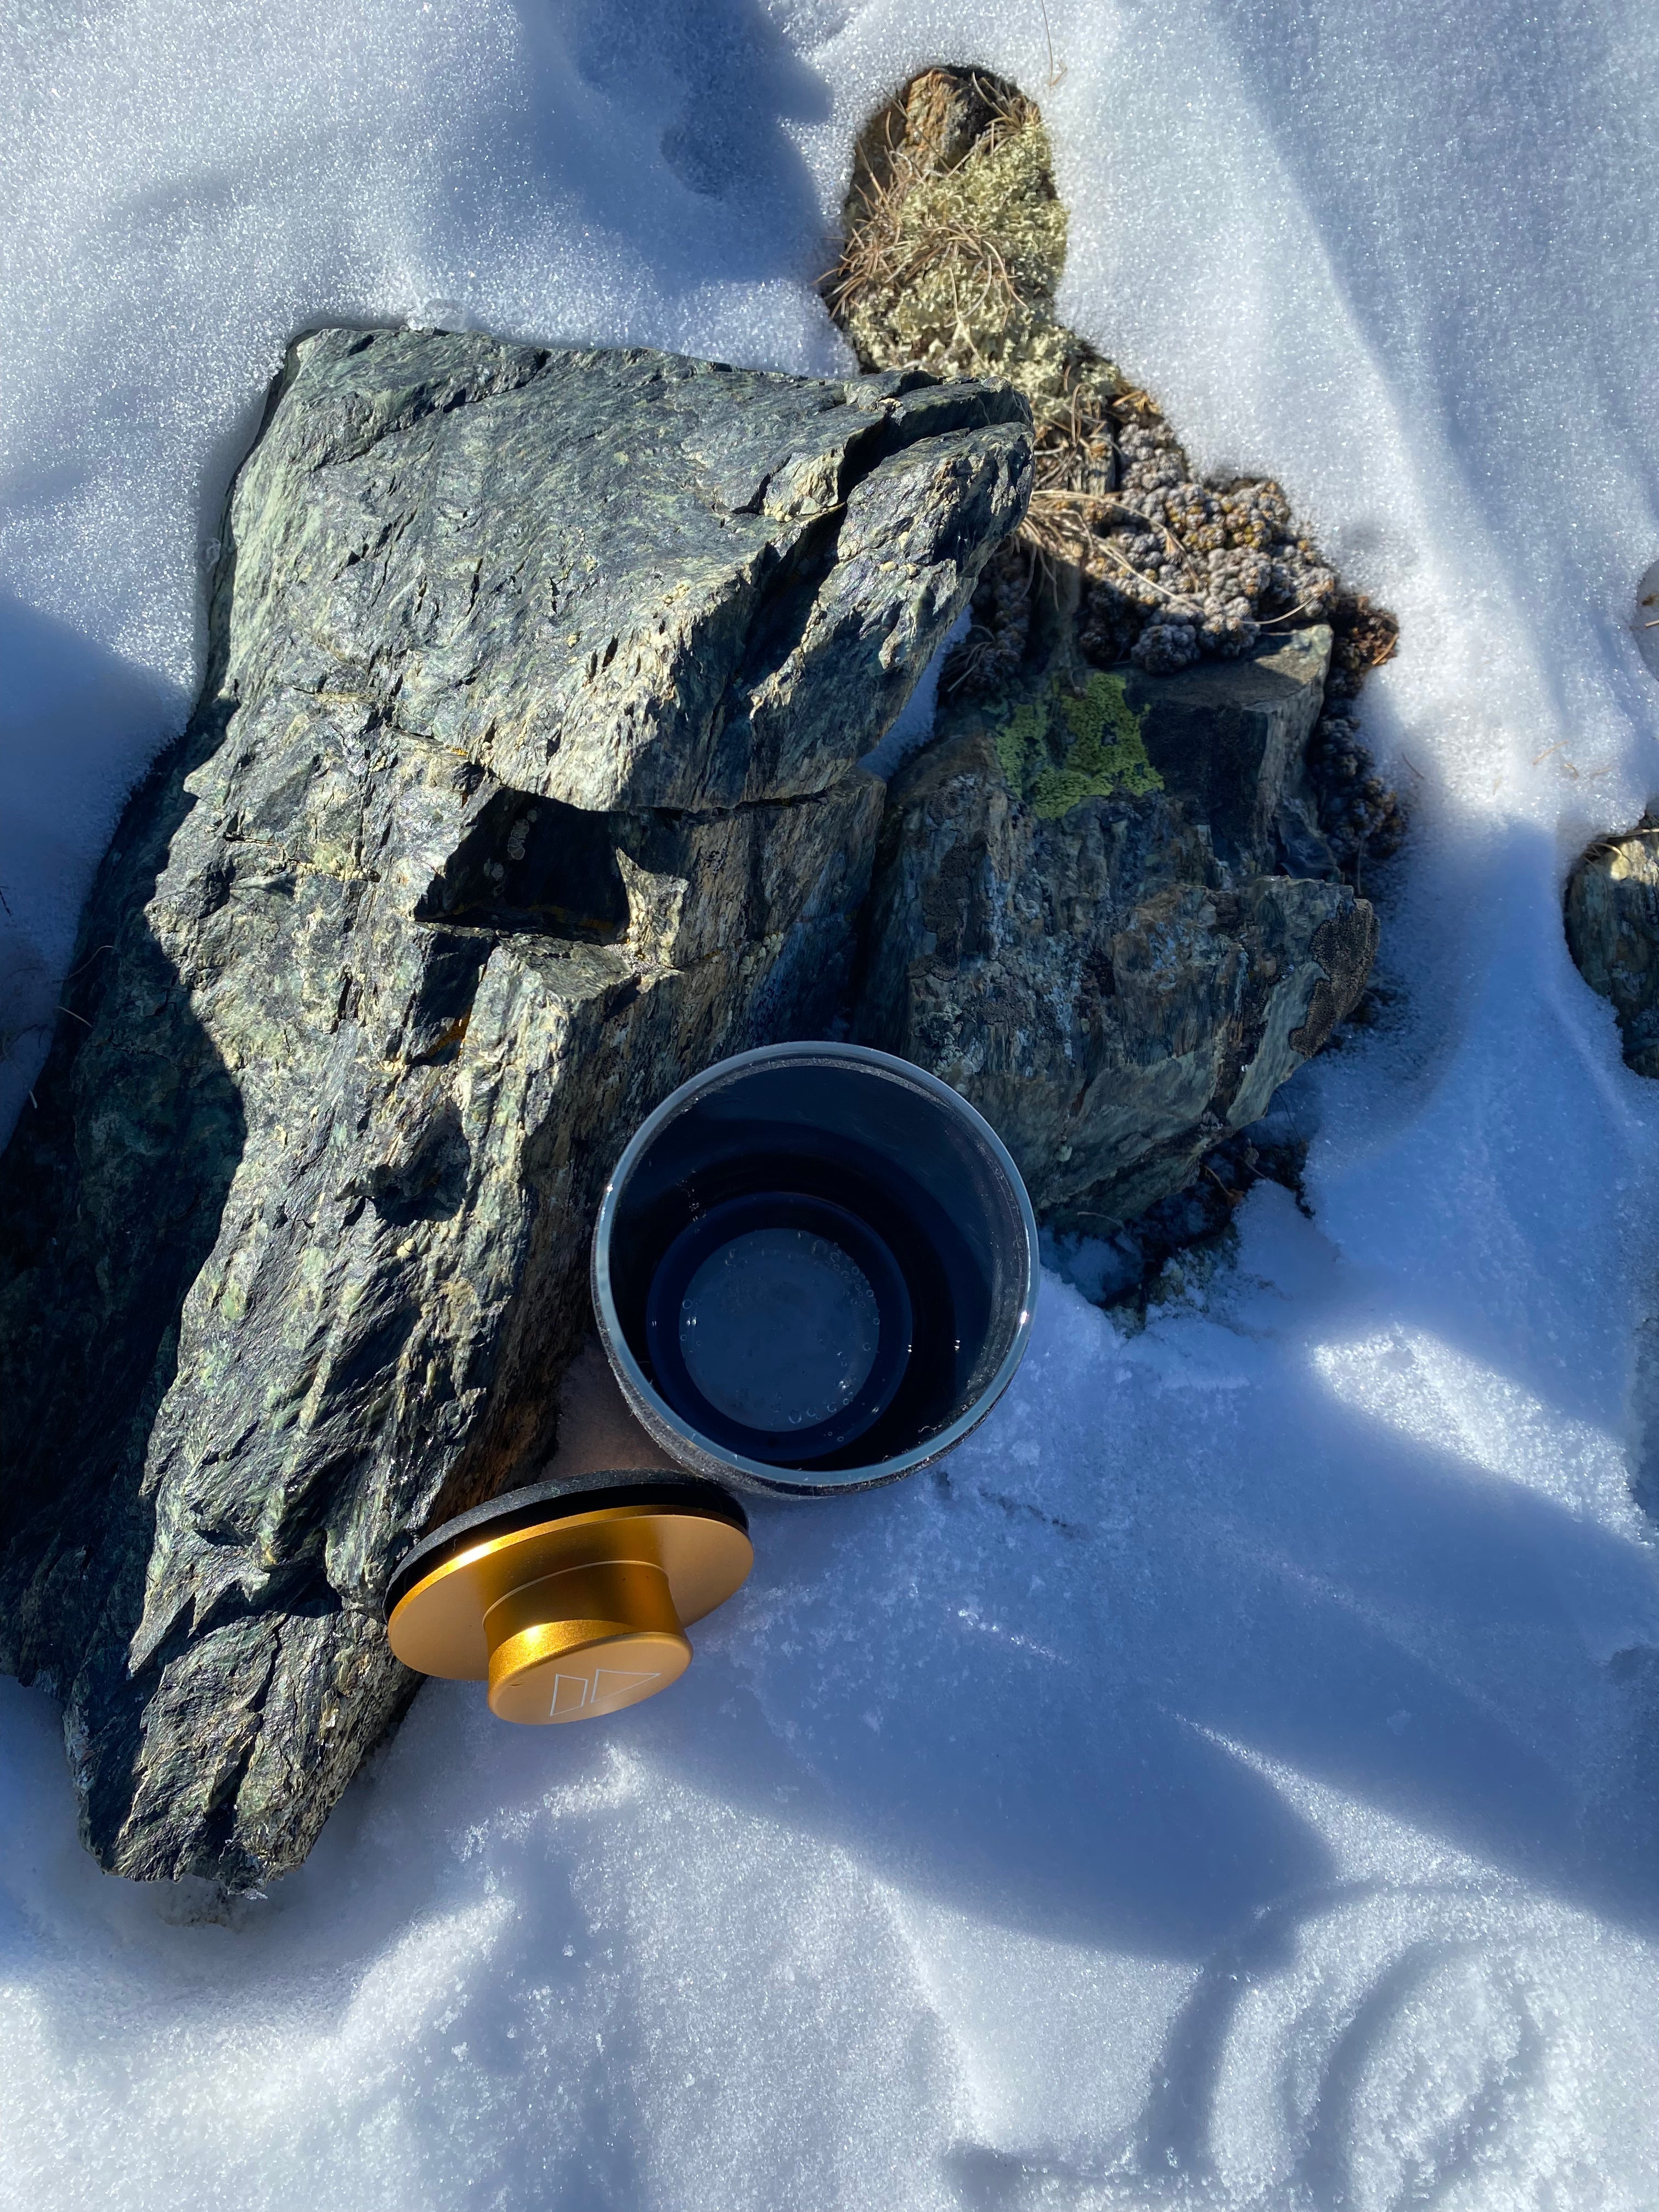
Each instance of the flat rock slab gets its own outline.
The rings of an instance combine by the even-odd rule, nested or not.
[[[0,1170],[0,1393],[7,1428],[0,1523],[0,1664],[59,1691],[87,1844],[115,1872],[252,1882],[301,1860],[352,1772],[415,1686],[387,1650],[379,1606],[390,1564],[430,1521],[536,1474],[550,1449],[558,1376],[586,1332],[585,1250],[602,1183],[632,1128],[678,1082],[732,1050],[822,1030],[848,977],[884,794],[859,769],[1025,504],[1030,417],[1012,393],[904,374],[830,383],[752,374],[647,353],[555,353],[447,333],[323,331],[295,345],[229,507],[204,693],[188,732],[129,805],[94,889],[52,1059]]]

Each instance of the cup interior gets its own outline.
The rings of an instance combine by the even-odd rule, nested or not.
[[[904,1063],[861,1048],[824,1045],[747,1054],[684,1087],[647,1123],[620,1163],[602,1212],[595,1252],[596,1302],[609,1352],[641,1416],[690,1463],[730,1472],[785,1470],[815,1487],[851,1486],[908,1471],[984,1411],[1009,1378],[1029,1328],[1035,1280],[1035,1225],[1017,1172],[989,1127],[955,1093]]]

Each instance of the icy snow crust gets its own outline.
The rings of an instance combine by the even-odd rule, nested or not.
[[[1062,81],[1051,87],[1040,9],[972,0],[114,0],[79,13],[23,0],[0,31],[4,313],[0,320],[3,1029],[51,1006],[89,871],[129,780],[182,716],[199,674],[202,565],[222,492],[290,331],[327,319],[416,317],[550,339],[651,343],[805,371],[846,365],[812,289],[861,118],[922,64],[976,58],[1041,99],[1073,218],[1063,312],[1161,397],[1203,465],[1272,471],[1346,573],[1401,616],[1403,651],[1366,693],[1367,735],[1414,801],[1417,835],[1385,903],[1389,1018],[1299,1079],[1315,1218],[1266,1187],[1246,1203],[1241,1255],[1204,1309],[1172,1307],[1132,1340],[1051,1277],[1028,1367],[993,1422],[936,1477],[840,1504],[761,1510],[754,1581],[702,1630],[684,1683],[615,1723],[532,1735],[491,1723],[477,1694],[437,1685],[339,1808],[311,1863],[263,1902],[116,1884],[80,1853],[52,1703],[0,1684],[0,2203],[21,2206],[714,2209],[1068,2207],[1650,2208],[1659,2202],[1659,1825],[1653,1814],[1659,1588],[1650,1535],[1631,1504],[1632,1341],[1651,1304],[1657,1094],[1621,1067],[1612,1017],[1569,967],[1558,915],[1566,860],[1650,795],[1659,692],[1629,629],[1636,580],[1657,551],[1651,228],[1659,40],[1635,4],[1048,4]]]

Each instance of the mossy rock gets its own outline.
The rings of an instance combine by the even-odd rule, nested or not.
[[[996,738],[997,757],[1011,788],[1042,819],[1059,819],[1091,798],[1144,797],[1164,790],[1163,780],[1147,757],[1140,714],[1130,705],[1121,676],[1096,671],[1080,691],[1068,689],[1056,675],[1044,692],[1011,708]]]

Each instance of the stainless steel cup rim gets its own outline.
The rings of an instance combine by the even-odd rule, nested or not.
[[[754,1048],[719,1061],[677,1088],[640,1126],[616,1163],[602,1197],[592,1246],[591,1282],[593,1307],[607,1357],[632,1407],[667,1451],[688,1467],[768,1494],[799,1497],[842,1494],[897,1480],[949,1453],[981,1423],[1006,1391],[1024,1356],[1033,1325],[1040,1272],[1037,1226],[1023,1179],[996,1131],[969,1102],[931,1072],[872,1048],[830,1042],[806,1042]],[[834,1480],[814,1482],[792,1469],[744,1457],[709,1443],[659,1395],[627,1342],[612,1291],[608,1252],[620,1195],[636,1164],[666,1127],[698,1099],[740,1079],[753,1069],[785,1065],[848,1067],[911,1088],[967,1123],[1005,1179],[1018,1208],[1024,1236],[1025,1273],[1018,1323],[1007,1351],[981,1395],[946,1427],[902,1454],[871,1465],[840,1470]]]

